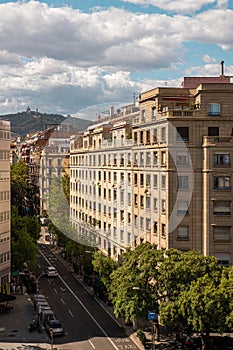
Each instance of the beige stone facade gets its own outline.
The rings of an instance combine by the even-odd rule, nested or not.
[[[9,287],[11,268],[11,258],[10,225],[10,124],[8,121],[0,120],[0,287],[1,287],[0,291],[5,292],[9,292]]]
[[[233,256],[232,236],[233,216],[232,192],[233,126],[233,86],[228,78],[219,77],[202,83],[199,78],[192,78],[191,87],[173,88],[166,87],[154,89],[141,94],[139,98],[139,111],[119,114],[89,128],[82,139],[71,145],[71,218],[78,231],[84,235],[92,232],[100,248],[113,257],[118,257],[127,246],[134,246],[144,241],[152,242],[159,248],[167,249],[172,247],[184,250],[194,249],[206,255],[215,255],[222,264],[232,264]]]

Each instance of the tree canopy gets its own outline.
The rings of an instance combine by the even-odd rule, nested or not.
[[[146,316],[148,311],[152,309],[159,313],[161,323],[168,326],[177,327],[182,323],[197,332],[203,335],[207,335],[210,329],[214,329],[218,332],[226,331],[233,326],[233,268],[220,266],[216,258],[212,256],[206,256],[194,251],[183,252],[175,249],[163,250],[156,250],[155,246],[148,243],[144,243],[135,248],[133,251],[129,249],[123,254],[122,264],[111,273],[109,277],[104,275],[108,272],[107,268],[102,275],[106,285],[109,289],[116,315],[125,317],[126,321]]]

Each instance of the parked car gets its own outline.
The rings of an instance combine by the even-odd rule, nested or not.
[[[47,301],[37,301],[35,307],[36,310],[38,314],[42,311],[42,309],[48,308],[46,309],[51,309]]]
[[[42,310],[42,322],[44,326],[51,320],[57,319],[56,318],[53,311],[51,310]]]
[[[35,308],[37,303],[38,302],[46,302],[47,300],[45,296],[41,294],[35,294],[32,299],[34,306]]]
[[[55,267],[51,266],[49,266],[45,269],[44,274],[45,272],[45,276],[50,277],[54,277],[58,276],[58,273]]]
[[[64,335],[64,330],[62,325],[60,321],[55,319],[48,321],[45,325],[45,329],[47,333],[48,333],[50,337],[53,336],[60,336]]]

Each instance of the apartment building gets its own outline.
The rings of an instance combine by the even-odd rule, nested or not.
[[[4,292],[8,292],[11,270],[11,257],[10,224],[10,122],[2,120],[0,120],[0,291],[4,293]]]
[[[141,94],[138,99],[139,107],[137,111],[128,115],[124,113],[101,123],[91,126],[77,142],[73,140],[71,144],[71,194],[70,213],[71,219],[79,234],[92,235],[101,249],[116,259],[127,246],[134,246],[146,241],[153,243],[160,249],[175,248],[185,250],[193,249],[207,255],[215,255],[222,265],[232,264],[233,257],[232,232],[233,221],[232,206],[233,113],[233,85],[228,77],[222,75],[218,77],[185,77],[181,88],[159,87]]]
[[[70,135],[77,133],[77,131],[71,131],[69,125],[64,123],[65,124],[53,125],[48,125],[48,130],[50,130],[49,136],[47,139],[47,143],[44,147],[41,152],[40,165],[39,171],[40,171],[39,183],[40,187],[40,205],[41,211],[48,209],[48,203],[49,193],[52,182],[53,177],[61,178],[64,171],[68,173],[69,163],[70,139]]]

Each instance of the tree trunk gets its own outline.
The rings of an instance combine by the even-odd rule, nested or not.
[[[137,319],[135,319],[131,322],[133,323],[133,330],[137,330],[137,326],[138,324]]]

